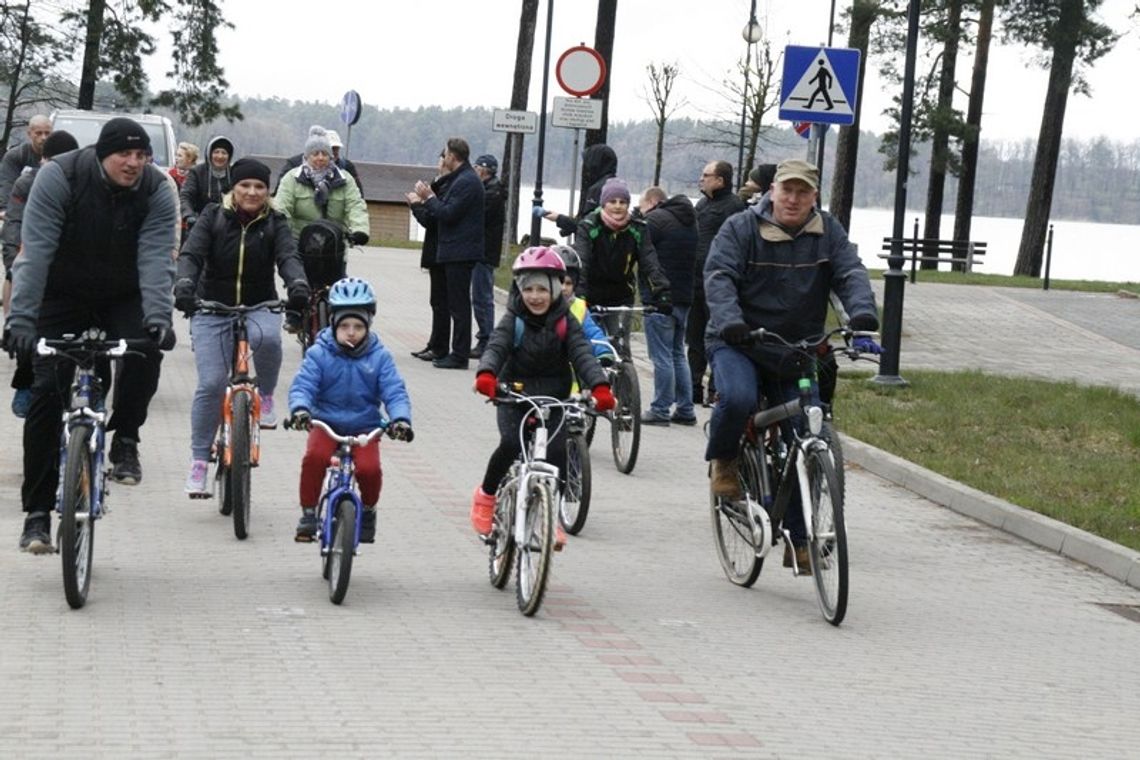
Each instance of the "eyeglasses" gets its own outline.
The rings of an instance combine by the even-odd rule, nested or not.
[[[701,178],[712,177],[716,177],[719,176],[715,173],[702,173]]]

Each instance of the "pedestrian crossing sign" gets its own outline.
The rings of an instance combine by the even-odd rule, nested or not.
[[[793,46],[785,47],[783,75],[778,116],[782,120],[849,125],[854,123],[858,92],[858,77],[861,53],[858,49]]]

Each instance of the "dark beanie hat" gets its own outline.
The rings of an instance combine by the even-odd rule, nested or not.
[[[252,179],[259,180],[268,187],[270,184],[270,177],[271,173],[269,168],[261,162],[251,158],[242,158],[232,164],[230,168],[231,183],[235,185],[240,182],[247,179]]]
[[[100,161],[113,153],[125,150],[141,149],[151,154],[151,144],[149,135],[143,127],[136,122],[126,117],[116,117],[105,123],[95,144],[96,154]]]
[[[50,133],[43,146],[42,152],[43,158],[50,158],[79,148],[78,143],[75,137],[70,133],[64,130],[57,130]]]

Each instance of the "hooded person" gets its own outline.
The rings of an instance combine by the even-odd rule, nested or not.
[[[204,162],[194,166],[189,170],[180,190],[181,214],[187,228],[192,227],[198,216],[208,203],[220,203],[223,196],[231,190],[233,182],[229,172],[234,154],[234,146],[231,140],[223,136],[216,136],[207,143]]]
[[[579,221],[600,205],[600,198],[602,189],[608,180],[617,175],[618,159],[612,148],[604,144],[597,144],[587,147],[583,153],[582,174],[583,183],[588,185],[586,191],[582,194],[577,215],[574,217],[550,211],[537,207],[532,210],[533,214],[555,222],[563,236],[570,236],[576,231]]]
[[[329,220],[340,226],[346,238],[356,245],[365,245],[369,240],[370,225],[366,206],[359,189],[348,174],[340,169],[334,161],[329,132],[317,124],[310,128],[304,147],[301,164],[288,172],[282,178],[276,193],[275,206],[288,218],[294,237],[299,239],[302,231],[309,223],[319,220]]]

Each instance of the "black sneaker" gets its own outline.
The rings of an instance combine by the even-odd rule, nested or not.
[[[374,543],[376,530],[376,512],[375,508],[364,507],[362,514],[360,530],[360,539],[361,543]]]
[[[295,538],[295,542],[306,543],[313,542],[316,538],[319,527],[319,521],[315,509],[310,508],[304,509],[303,514],[299,521],[296,529]]]
[[[24,525],[24,529],[19,544],[20,551],[35,554],[44,554],[53,552],[50,534],[50,514],[46,512],[34,512],[27,515]]]
[[[116,435],[112,442],[109,457],[112,464],[111,477],[115,482],[126,485],[137,485],[141,480],[142,474],[138,456],[137,442],[131,439],[121,437]]]

